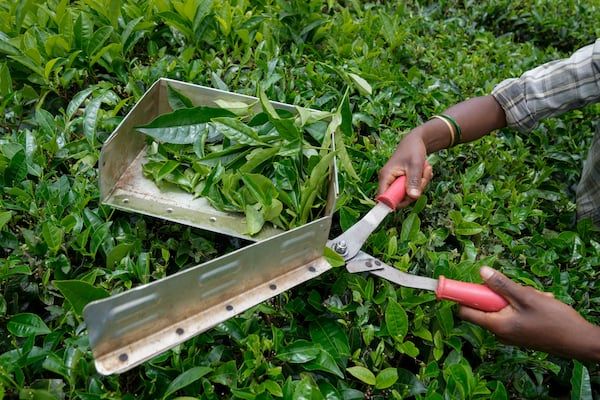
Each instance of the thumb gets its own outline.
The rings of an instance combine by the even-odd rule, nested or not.
[[[406,172],[406,192],[409,197],[416,199],[421,195],[421,184],[423,173],[424,166],[429,164],[425,163],[425,165],[421,162],[415,162],[410,165]]]

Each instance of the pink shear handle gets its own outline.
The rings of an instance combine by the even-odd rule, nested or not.
[[[393,210],[395,210],[398,204],[404,199],[406,192],[406,176],[404,175],[397,178],[388,188],[383,194],[377,196],[376,201],[383,203],[389,207]]]
[[[495,312],[500,310],[507,306],[509,302],[486,286],[449,279],[439,275],[438,282],[438,288],[436,291],[436,296],[438,300],[444,299],[454,301],[467,306],[488,312]]]
[[[395,210],[397,206],[404,198],[406,194],[406,174],[397,178],[388,188],[384,193],[376,197],[377,202],[383,203],[389,207],[393,210]],[[425,167],[430,166],[426,160]]]

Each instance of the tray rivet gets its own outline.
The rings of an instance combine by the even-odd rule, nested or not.
[[[166,212],[170,214],[171,213],[173,213],[173,208],[168,208],[167,207]]]
[[[184,329],[182,328],[177,328],[176,330],[176,334],[181,335],[184,333]]]
[[[275,290],[277,289],[277,285],[273,284],[269,285],[269,287],[271,290]]]
[[[316,272],[316,268],[313,266],[311,266],[307,269],[311,272]]]
[[[376,260],[375,263],[376,266],[380,266],[382,263],[378,260]]]
[[[215,223],[217,220],[217,218],[215,217],[210,217],[209,220],[211,223]]]
[[[128,359],[128,355],[125,353],[123,353],[118,356],[120,357],[118,357],[121,362],[126,362]]]
[[[121,201],[125,204],[128,204],[129,203],[129,199],[127,198],[125,198]]]
[[[231,311],[233,310],[233,306],[231,305],[227,305],[226,308],[227,311]]]

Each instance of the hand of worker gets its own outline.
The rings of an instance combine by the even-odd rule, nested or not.
[[[400,176],[406,176],[406,198],[398,205],[398,209],[404,207],[418,199],[427,185],[433,177],[433,171],[431,166],[426,163],[426,149],[423,141],[418,133],[419,127],[409,133],[399,144],[393,154],[380,171],[379,176],[379,194],[381,194]]]
[[[493,96],[487,95],[466,100],[449,108],[442,114],[434,116],[426,122],[414,128],[401,140],[392,156],[380,171],[379,176],[379,194],[383,193],[398,176],[406,176],[407,195],[405,200],[398,205],[403,207],[418,199],[433,176],[431,167],[425,164],[426,156],[441,149],[478,139],[492,131],[506,126],[506,117],[502,108]]]
[[[600,327],[594,325],[587,321],[573,308],[555,299],[551,293],[541,292],[531,287],[522,286],[514,282],[501,273],[489,267],[483,267],[480,271],[481,277],[488,286],[502,296],[509,302],[508,306],[497,312],[484,312],[464,306],[459,309],[459,317],[479,325],[495,333],[499,340],[506,344],[521,346],[542,351],[566,358],[573,358],[583,361],[600,361]]]

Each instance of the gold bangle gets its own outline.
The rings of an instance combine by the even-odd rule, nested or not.
[[[449,116],[444,114],[440,114],[440,116],[452,123],[456,131],[457,139],[458,139],[456,144],[460,144],[461,142],[461,129],[459,125],[454,119]]]
[[[451,141],[449,147],[449,148],[454,146],[455,142],[455,131],[454,127],[447,119],[442,117],[443,116],[436,115],[431,118],[433,119],[438,119],[444,122],[448,128],[450,132],[451,136]]]

